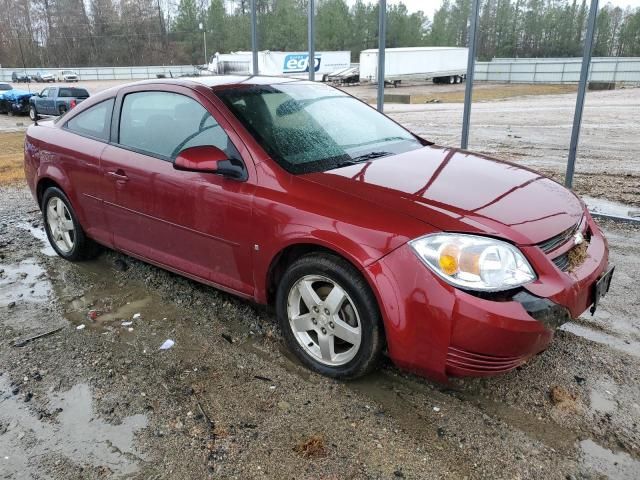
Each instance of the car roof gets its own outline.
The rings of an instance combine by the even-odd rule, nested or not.
[[[224,87],[246,85],[272,85],[290,83],[308,83],[308,81],[296,78],[277,76],[230,75],[213,75],[209,76],[205,76],[183,77],[167,79],[153,79],[136,82],[127,86],[133,85],[156,84],[167,84],[193,86],[193,84],[197,84],[216,89],[220,87]]]

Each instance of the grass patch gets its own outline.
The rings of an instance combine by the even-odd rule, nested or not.
[[[0,133],[0,185],[20,182],[24,180],[23,155],[24,132],[12,132],[10,133]]]
[[[577,91],[577,86],[573,85],[551,84],[511,84],[489,85],[481,85],[475,84],[473,92],[473,101],[492,101],[515,97],[534,95],[546,95],[572,93]],[[411,95],[411,104],[429,103],[436,101],[443,103],[464,103],[464,90],[458,90],[456,91],[444,91],[431,94],[421,95]]]

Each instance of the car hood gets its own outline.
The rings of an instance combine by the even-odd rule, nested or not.
[[[508,239],[520,245],[527,245],[542,242],[575,225],[582,217],[584,209],[580,200],[568,189],[536,172],[515,165],[457,149],[430,146],[404,153],[332,170],[304,175],[306,179],[344,193],[365,199],[382,208],[387,208],[423,221],[440,230],[471,233],[481,233]]]

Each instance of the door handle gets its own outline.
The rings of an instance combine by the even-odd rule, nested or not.
[[[106,174],[116,179],[117,181],[124,182],[128,181],[128,177],[126,175],[123,170],[119,169],[115,171],[110,171]]]

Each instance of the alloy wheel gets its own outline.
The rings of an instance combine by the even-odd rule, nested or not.
[[[74,225],[70,212],[64,202],[58,197],[53,196],[49,200],[46,209],[46,219],[51,237],[57,248],[62,252],[67,254],[73,250],[76,236]]]
[[[289,292],[287,306],[287,313],[290,327],[297,341],[307,354],[320,363],[331,366],[341,366],[352,360],[358,352],[362,338],[362,327],[357,309],[353,301],[345,290],[336,282],[326,277],[318,275],[306,275],[293,284]]]

